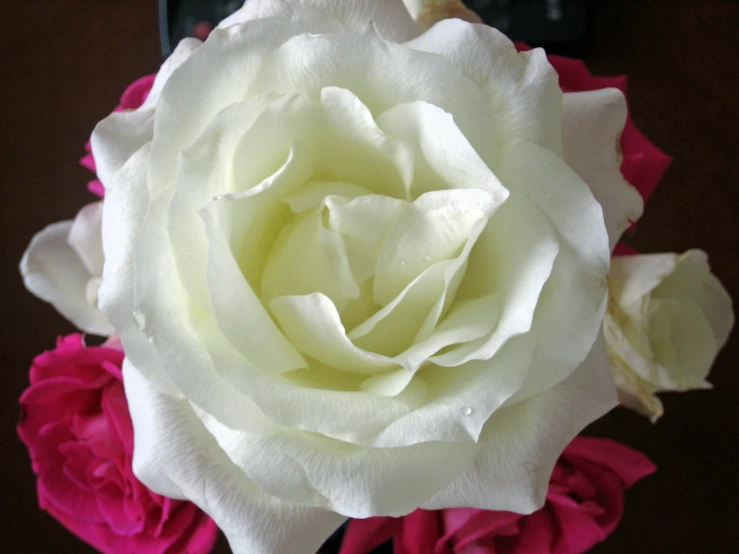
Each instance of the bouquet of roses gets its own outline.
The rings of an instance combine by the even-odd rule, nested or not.
[[[18,431],[31,453],[41,506],[79,537],[103,552],[210,552],[220,527],[234,552],[250,554],[312,554],[344,523],[341,554],[364,554],[391,541],[396,553],[581,553],[606,537],[620,521],[624,490],[655,469],[645,456],[610,440],[576,437],[584,427],[620,402],[656,420],[663,411],[655,392],[708,387],[705,376],[733,326],[732,302],[709,268],[704,252],[640,255],[618,242],[633,225],[670,160],[640,134],[627,114],[624,78],[594,78],[580,62],[515,45],[456,2],[381,0],[250,0],[203,40],[184,39],[155,75],[139,79],[126,90],[117,109],[95,128],[83,164],[98,175],[89,188],[102,199],[83,207],[75,219],[50,225],[34,237],[20,265],[25,285],[86,333],[107,337],[101,346],[88,346],[81,334],[60,338],[56,348],[35,358]]]

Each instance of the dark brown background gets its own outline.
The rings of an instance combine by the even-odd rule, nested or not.
[[[125,86],[139,76],[156,71],[160,62],[155,0],[2,0],[0,46],[0,168],[3,260],[0,293],[3,328],[0,350],[3,376],[0,424],[2,429],[0,544],[1,553],[73,553],[90,551],[36,506],[34,482],[27,454],[14,429],[18,415],[17,399],[27,383],[27,369],[33,356],[54,345],[55,336],[74,330],[54,310],[24,290],[16,266],[32,235],[50,222],[72,218],[82,205],[95,199],[84,187],[91,175],[76,164],[94,124],[111,110]],[[644,252],[679,251],[698,246],[709,252],[713,269],[735,298],[739,298],[739,238],[737,231],[739,176],[737,141],[739,137],[739,2],[732,0],[602,0],[595,3],[595,42],[586,61],[596,74],[630,74],[630,108],[639,127],[676,160],[649,204],[633,244]],[[739,553],[739,458],[736,453],[739,416],[737,366],[739,350],[735,334],[719,358],[711,376],[715,390],[664,396],[666,415],[656,426],[619,408],[588,429],[590,433],[615,438],[648,454],[661,469],[629,492],[624,522],[608,541],[594,550],[601,554]],[[218,551],[228,552],[222,541]]]

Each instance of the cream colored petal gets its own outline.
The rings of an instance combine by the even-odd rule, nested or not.
[[[262,370],[280,373],[306,367],[306,363],[277,327],[257,295],[245,279],[231,250],[224,225],[229,219],[229,207],[223,204],[234,204],[228,200],[212,201],[200,212],[208,239],[208,257],[206,275],[209,297],[214,317],[220,330],[235,349],[239,351],[247,362]],[[243,217],[247,215],[240,211],[237,217]]]
[[[670,296],[684,296],[691,299],[697,305],[711,326],[715,335],[718,349],[722,348],[727,341],[735,320],[731,297],[716,276],[711,272],[707,255],[703,250],[691,249],[679,256],[675,272],[664,280],[654,292],[655,297]]]
[[[259,96],[243,103],[236,103],[221,111],[201,133],[192,145],[180,154],[174,190],[168,213],[169,234],[180,277],[189,293],[200,309],[208,310],[208,295],[203,268],[206,264],[207,240],[198,212],[214,198],[231,198],[234,194],[243,197],[244,201],[237,202],[244,214],[228,218],[228,237],[233,249],[239,251],[238,262],[251,285],[257,287],[271,242],[287,219],[288,209],[279,201],[283,196],[297,190],[313,172],[313,149],[299,140],[315,126],[320,112],[318,106],[303,94]]]
[[[167,187],[176,173],[179,154],[188,148],[221,110],[233,104],[259,96],[260,92],[279,93],[275,88],[257,92],[251,90],[262,66],[271,62],[269,54],[280,50],[279,46],[304,33],[330,33],[341,29],[341,25],[316,12],[290,20],[274,18],[250,22],[225,29],[216,29],[209,37],[170,77],[157,102],[152,149],[154,162],[147,169],[147,186],[155,194]],[[300,89],[291,89],[290,94]]]
[[[416,50],[438,54],[453,64],[468,79],[475,83],[483,95],[489,113],[493,118],[491,125],[484,120],[477,121],[477,128],[496,137],[498,143],[518,138],[538,144],[561,156],[562,150],[562,129],[563,95],[560,89],[558,75],[547,60],[546,55],[542,49],[536,49],[529,52],[517,52],[512,42],[500,32],[486,25],[474,25],[455,19],[447,19],[438,23],[418,38],[405,45]],[[494,169],[496,163],[479,148],[473,134],[460,124],[461,129],[489,166]]]
[[[211,417],[198,411],[198,415],[232,461],[264,491],[274,496],[304,505],[317,505],[351,517],[369,517],[375,515],[401,516],[411,512],[424,500],[446,485],[471,462],[480,447],[474,442],[421,442],[398,448],[364,448],[320,436],[298,435],[287,430],[264,436],[249,435],[223,426]],[[347,480],[351,480],[352,487],[347,487]]]
[[[81,209],[76,216],[69,233],[67,240],[69,244],[76,252],[92,277],[102,277],[104,261],[102,242],[102,221],[103,201],[89,204]]]
[[[417,198],[430,191],[450,189],[480,189],[489,193],[495,203],[501,203],[509,194],[486,163],[496,159],[499,145],[495,142],[493,133],[488,133],[486,148],[482,153],[476,151],[469,138],[462,133],[454,116],[440,108],[427,102],[418,101],[394,106],[377,117],[378,125],[389,134],[408,143],[415,153],[415,157],[412,193]],[[478,142],[478,148],[483,145]]]
[[[315,208],[319,206],[323,203],[326,196],[338,196],[348,200],[352,200],[358,197],[373,194],[372,190],[353,183],[349,183],[334,181],[312,181],[293,193],[282,198],[282,201],[289,205],[291,210],[296,213],[302,212],[308,209]]]
[[[52,304],[56,310],[82,331],[98,335],[110,335],[114,330],[102,312],[88,298],[88,282],[97,276],[91,274],[76,250],[68,243],[68,238],[75,225],[74,221],[63,221],[48,226],[34,236],[20,263],[20,271],[27,289],[41,299]]]
[[[447,367],[453,367],[473,359],[491,359],[510,338],[530,331],[542,289],[549,278],[559,252],[559,246],[554,229],[533,203],[521,194],[512,194],[499,210],[494,214],[472,251],[465,278],[460,287],[459,297],[463,299],[478,298],[497,293],[500,310],[497,324],[489,334],[436,355],[431,359],[434,363]],[[519,221],[526,221],[528,225],[509,235],[509,229],[516,228]]]
[[[549,279],[542,290],[533,325],[539,335],[533,364],[519,397],[546,390],[562,380],[580,364],[590,350],[600,328],[607,303],[607,280],[610,258],[608,239],[601,208],[586,185],[571,169],[552,153],[534,144],[514,141],[505,149],[502,164],[497,173],[502,183],[513,192],[519,192],[526,195],[545,215],[555,230],[560,248]]]
[[[316,10],[339,22],[348,30],[361,31],[370,23],[374,24],[385,39],[397,42],[409,40],[419,34],[419,30],[401,0],[350,0],[346,1],[324,0],[248,0],[241,8],[220,23],[218,27],[225,27],[255,19],[271,17],[291,17],[302,10]]]
[[[632,371],[630,365],[609,348],[609,358],[615,382],[617,387],[619,403],[649,418],[652,423],[656,423],[664,412],[664,406],[656,394],[655,388]]]
[[[202,42],[198,40],[189,38],[181,41],[170,56],[162,65],[144,104],[138,110],[113,112],[97,125],[91,136],[91,147],[95,159],[97,176],[107,188],[111,182],[114,173],[121,169],[131,156],[153,137],[154,117],[154,110],[164,86],[177,68],[188,59]]]
[[[562,450],[587,424],[600,417],[617,404],[616,393],[605,349],[605,342],[601,334],[582,364],[561,383],[524,401],[495,412],[486,423],[479,439],[481,449],[474,461],[460,477],[420,507],[431,510],[453,507],[461,507],[513,511],[527,514],[539,509],[544,504],[553,467]]]
[[[269,303],[270,311],[292,344],[302,353],[340,371],[374,374],[387,371],[396,365],[388,357],[364,350],[355,346],[348,337],[342,324],[336,307],[327,296],[318,293],[301,296],[284,296],[276,298]]]
[[[500,309],[498,295],[494,294],[481,298],[456,302],[429,337],[415,344],[398,356],[404,367],[389,373],[369,378],[363,382],[361,389],[385,396],[393,396],[400,393],[416,374],[416,370],[432,355],[451,345],[467,343],[488,335],[499,322]]]
[[[620,169],[621,164],[620,141],[627,114],[626,101],[623,94],[616,89],[603,89],[599,90],[565,94],[562,130],[564,159],[587,184],[602,207],[612,249],[624,231],[642,215],[644,201],[638,191],[623,178]]]
[[[654,394],[661,391],[681,391],[711,387],[705,379],[717,354],[727,339],[734,319],[730,297],[711,272],[704,251],[691,250],[682,255],[671,253],[617,257],[612,260],[611,293],[605,327],[610,359],[623,403],[656,421],[662,414],[662,405]]]
[[[185,400],[165,395],[158,391],[126,360],[123,367],[125,387],[134,428],[135,443],[133,465],[134,472],[145,485],[154,491],[172,498],[192,501],[213,518],[228,540],[234,554],[275,554],[285,552],[296,554],[313,554],[344,520],[342,516],[323,509],[299,505],[284,501],[264,493],[230,460],[212,435],[199,420],[190,404]]]
[[[455,264],[455,261],[440,261],[425,270],[413,280],[390,302],[348,333],[349,338],[360,348],[388,356],[396,356],[399,362],[405,358],[400,354],[408,349],[413,343],[433,309],[443,301],[442,297],[463,262]],[[406,365],[407,370],[415,370],[423,360],[418,360],[412,365]]]
[[[426,193],[400,214],[394,225],[390,228],[377,260],[374,285],[374,298],[378,304],[385,305],[395,298],[408,283],[429,267],[439,262],[453,259],[468,241],[474,228],[479,228],[478,234],[501,203],[503,199],[497,200],[487,191],[474,189],[454,189]]]
[[[386,196],[368,194],[349,200],[334,197],[326,199],[328,227],[342,236],[354,277],[361,283],[374,275],[376,263],[388,230],[409,205],[398,199]]]
[[[282,229],[275,242],[267,259],[262,277],[261,298],[266,305],[273,299],[283,296],[292,296],[321,293],[329,298],[340,311],[348,300],[358,298],[360,291],[359,286],[352,273],[346,247],[340,235],[323,224],[323,210],[319,208],[310,212],[306,212]]]
[[[609,293],[620,307],[631,312],[635,307],[640,305],[645,297],[649,295],[666,277],[674,272],[677,266],[677,254],[670,253],[652,254],[634,256],[617,256],[612,258],[609,282]]]

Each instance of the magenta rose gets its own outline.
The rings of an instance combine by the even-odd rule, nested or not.
[[[212,550],[219,533],[215,523],[192,503],[174,500],[153,493],[135,478],[132,470],[133,430],[122,382],[121,369],[124,353],[117,345],[86,347],[80,334],[59,338],[57,347],[36,357],[30,371],[31,385],[20,398],[23,416],[17,430],[29,450],[37,480],[37,488],[40,505],[72,532],[104,553],[136,554],[204,554]]]
[[[127,87],[114,111],[133,110],[139,108],[145,101],[153,85],[154,81],[156,75],[152,74],[139,78]],[[80,164],[94,173],[96,173],[96,166],[94,158],[92,154],[90,142],[85,145],[86,155],[80,160]],[[88,189],[95,194],[102,198],[105,192],[104,187],[100,181],[96,179],[88,182]]]
[[[644,477],[654,472],[656,468],[646,456],[611,440],[577,437],[565,450],[554,469],[544,507],[530,515],[462,508],[431,511],[418,510],[402,518],[372,518],[364,520],[352,520],[347,527],[340,554],[365,554],[392,538],[395,554],[580,554],[605,539],[616,527],[623,512],[625,490]]]

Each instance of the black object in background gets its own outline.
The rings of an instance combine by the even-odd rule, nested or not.
[[[213,27],[237,10],[244,4],[244,0],[159,0],[159,12],[160,36],[163,58],[168,57],[179,42],[184,38],[197,36],[197,27],[204,24]]]
[[[549,52],[578,57],[585,55],[588,37],[589,19],[588,0],[463,0],[467,6],[478,13],[486,23],[498,29],[515,41],[525,42],[533,46],[544,46]],[[244,0],[159,0],[160,35],[163,57],[167,57],[182,38],[197,36],[198,25],[214,27],[223,19],[243,5]]]
[[[585,53],[589,36],[589,0],[463,0],[468,7],[479,14],[483,21],[503,32],[514,41],[524,42],[532,46],[543,46],[549,52],[578,57],[582,57]]]

